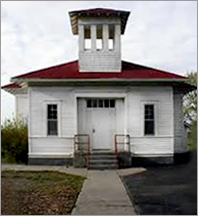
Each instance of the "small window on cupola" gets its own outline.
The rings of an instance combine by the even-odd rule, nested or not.
[[[109,35],[108,44],[108,48],[109,50],[113,50],[114,48],[114,40],[115,30],[115,26],[113,25],[109,25]]]
[[[85,39],[84,44],[85,42],[84,46],[85,50],[90,50],[91,48],[91,30],[90,25],[85,25],[84,28],[84,41]]]
[[[96,28],[96,32],[97,30],[96,35],[97,35],[96,42],[96,49],[98,50],[102,50],[103,46],[103,30],[102,25],[97,25]]]

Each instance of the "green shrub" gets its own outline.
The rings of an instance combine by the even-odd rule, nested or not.
[[[188,142],[190,150],[197,150],[197,121],[194,121],[191,128],[191,132],[189,134],[188,138]]]
[[[28,157],[28,133],[27,120],[22,118],[13,118],[12,120],[6,119],[1,127],[1,152],[2,160],[3,162],[12,163],[27,163]]]

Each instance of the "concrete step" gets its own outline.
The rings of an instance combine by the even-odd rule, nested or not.
[[[117,160],[115,159],[111,160],[113,159],[109,160],[92,160],[88,161],[91,162],[89,163],[94,165],[97,164],[117,164]]]
[[[118,167],[118,165],[116,164],[93,164],[95,165],[91,164],[90,163],[89,169],[101,170],[108,169],[117,169]]]
[[[93,155],[89,155],[90,160],[93,160],[91,159],[96,160],[112,160],[117,159],[117,156],[115,155],[105,155],[99,154],[101,155],[97,154],[99,155],[95,155],[91,154]]]
[[[113,152],[103,152],[93,151],[92,150],[91,155],[115,155],[115,153]]]
[[[117,155],[115,155],[115,153],[110,150],[100,149],[98,150],[94,149],[96,150],[92,150],[90,155],[89,156],[89,163],[90,169],[104,170],[105,169],[117,169],[118,167]]]
[[[93,149],[90,151],[95,152],[102,152],[100,153],[105,152],[106,153],[111,152],[109,153],[113,152],[115,152],[110,149]]]

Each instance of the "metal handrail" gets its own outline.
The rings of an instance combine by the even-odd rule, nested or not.
[[[123,144],[121,145],[126,144],[128,145],[128,150],[130,153],[130,135],[126,134],[116,134],[115,137],[115,154],[119,153],[118,152],[118,144]],[[122,137],[127,138],[128,142],[124,142],[126,141],[122,142],[118,142],[117,139],[118,137]]]
[[[79,151],[79,144],[87,144],[86,155],[87,156],[86,159],[86,165],[88,170],[89,168],[89,162],[90,148],[90,136],[87,134],[78,134],[74,135],[74,153],[76,150],[76,144],[78,148]],[[78,142],[77,139],[78,138],[80,137],[87,137],[87,142]]]

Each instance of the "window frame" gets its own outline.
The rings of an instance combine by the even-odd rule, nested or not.
[[[158,115],[157,116],[158,112],[158,101],[141,101],[141,107],[142,113],[141,111],[142,123],[142,136],[145,137],[153,137],[158,135],[158,127],[157,123]],[[154,111],[154,134],[145,134],[145,106],[147,105],[153,105]]]
[[[50,136],[58,136],[58,108],[57,104],[48,104],[47,107],[47,135]],[[53,113],[53,107],[51,111],[49,106],[56,106],[56,110],[55,108],[56,113],[56,117],[55,119],[51,118],[49,118],[49,114],[51,114],[48,112],[52,111]],[[50,128],[49,126],[50,122],[55,122],[56,124],[56,129],[54,134],[52,134],[52,130],[48,129]]]
[[[83,32],[84,30],[83,35],[84,33],[84,47],[83,45],[84,51],[92,50],[91,34],[91,25],[87,25],[89,24],[85,25],[84,26]],[[90,36],[86,37],[86,30],[90,32],[88,33],[89,35]]]
[[[45,119],[46,123],[46,130],[45,128],[46,133],[46,137],[61,137],[61,125],[60,110],[60,104],[61,106],[60,102],[56,101],[46,101],[45,104],[46,115],[45,115],[46,117],[46,121]],[[57,135],[54,135],[48,134],[48,105],[56,105],[57,107]]]
[[[108,40],[108,50],[110,51],[114,51],[115,47],[115,24],[109,24],[108,27],[108,37],[109,35]],[[110,34],[110,28],[113,28],[113,36],[111,39]],[[112,49],[111,46],[111,41],[112,43]]]
[[[100,51],[104,49],[104,45],[103,30],[104,32],[103,25],[101,24],[97,24],[96,27],[96,51]],[[101,38],[99,37],[98,32],[99,30],[100,32],[100,28],[102,33],[101,34]]]
[[[155,135],[155,108],[154,104],[144,104],[144,135],[146,136],[150,135],[149,136],[153,135],[151,136]],[[146,106],[152,106],[153,118],[147,119],[146,116]],[[152,133],[148,133],[148,131],[146,131],[146,123],[147,123],[149,122],[153,124],[152,127]]]

